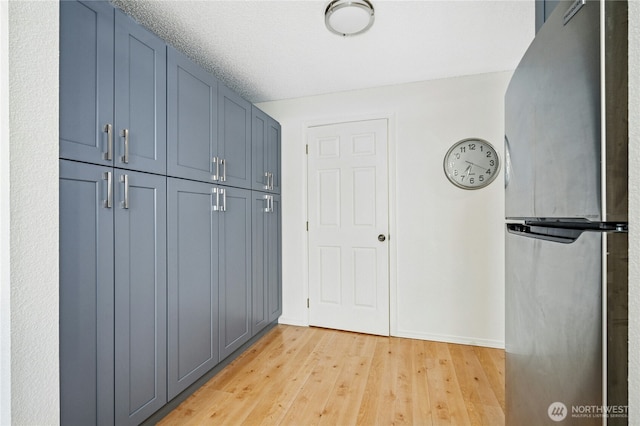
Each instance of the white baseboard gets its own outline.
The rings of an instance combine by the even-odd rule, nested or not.
[[[415,339],[457,344],[487,347],[491,348],[504,349],[505,345],[504,341],[488,339],[481,339],[472,337],[464,336],[444,335],[398,330],[394,337],[410,338]]]
[[[282,317],[279,317],[278,322],[280,324],[296,326],[307,327],[309,326],[309,324],[304,322],[297,319],[290,318],[284,317],[280,316]]]

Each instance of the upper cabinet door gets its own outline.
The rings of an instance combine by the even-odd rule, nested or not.
[[[114,158],[116,167],[162,174],[166,173],[166,46],[163,41],[136,23],[121,11],[117,9],[115,19],[115,99]]]
[[[114,8],[107,2],[83,2],[61,1],[60,6],[60,57],[59,122],[60,158],[71,159],[103,165],[113,165],[113,143],[115,143],[113,106],[114,30]]]
[[[217,142],[217,102],[218,84],[215,78],[182,54],[170,47],[167,50],[167,170],[169,176],[179,177],[207,182],[217,182],[221,170],[218,163]]]
[[[218,154],[220,163],[220,184],[250,189],[251,183],[251,104],[223,85],[220,84],[218,102]]]
[[[252,189],[257,190],[276,193],[280,193],[280,167],[281,162],[280,158],[281,128],[279,123],[255,106],[252,109],[252,165]]]

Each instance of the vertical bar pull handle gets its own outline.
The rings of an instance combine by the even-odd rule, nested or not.
[[[264,172],[266,183],[264,187],[264,189],[268,190],[269,188],[270,177],[270,173],[268,172]]]
[[[213,181],[218,181],[219,179],[219,160],[217,156],[214,156],[212,159],[212,163],[216,164],[215,165],[215,174],[211,176]]]
[[[226,190],[221,188],[220,191],[222,192],[223,198],[223,205],[221,209],[222,212],[226,212],[227,203],[226,202]]]
[[[108,134],[107,135],[107,151],[104,155],[104,159],[109,161],[112,160],[113,142],[113,126],[110,124],[106,124],[103,131]]]
[[[121,135],[124,139],[124,153],[121,157],[121,162],[127,164],[128,164],[129,160],[129,130],[125,128],[124,130],[123,128]]]
[[[220,163],[222,164],[222,177],[220,177],[220,181],[225,182],[226,182],[226,160],[224,159],[220,159]]]
[[[129,179],[127,174],[123,174],[125,175],[122,175],[120,180],[124,183],[124,198],[122,202],[121,203],[121,207],[124,209],[129,209]]]
[[[269,212],[270,206],[270,196],[268,195],[264,195],[263,197],[266,202],[266,207],[264,208],[264,212],[267,213]]]
[[[214,211],[218,211],[220,210],[219,205],[219,193],[218,188],[212,188],[212,191],[215,195],[216,193],[216,201],[214,206],[212,206],[212,210]]]
[[[270,184],[269,189],[272,190],[274,189],[274,176],[272,172],[268,173],[270,174]]]
[[[270,196],[270,213],[273,213],[274,211],[274,209],[273,196]]]
[[[112,172],[105,172],[103,175],[103,180],[107,180],[107,199],[103,201],[103,206],[106,208],[111,208],[112,206],[113,193],[112,190]]]

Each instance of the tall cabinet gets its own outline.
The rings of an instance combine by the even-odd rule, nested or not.
[[[60,2],[60,348],[61,423],[84,425],[137,425],[166,408],[169,401],[193,391],[196,382],[224,360],[233,358],[281,315],[280,124],[217,81],[215,77],[105,1],[66,1]]]

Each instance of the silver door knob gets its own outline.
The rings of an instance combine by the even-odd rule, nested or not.
[[[378,234],[378,241],[383,242],[386,240],[386,236],[384,234],[380,234],[379,236]]]

